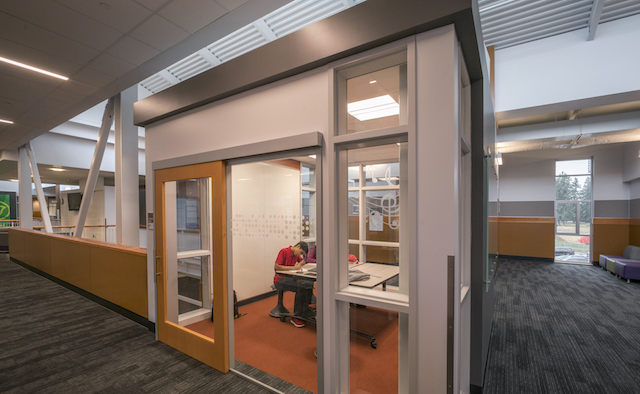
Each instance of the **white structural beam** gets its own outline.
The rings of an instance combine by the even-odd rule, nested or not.
[[[602,15],[602,11],[604,6],[605,0],[594,0],[593,3],[588,26],[588,36],[587,41],[592,41],[595,37],[596,31],[600,21]]]
[[[139,246],[139,198],[138,143],[138,127],[133,124],[133,104],[138,98],[137,86],[134,86],[115,96],[115,169],[116,231],[116,243],[133,246]]]
[[[103,117],[102,124],[93,158],[85,186],[84,193],[82,199],[77,222],[74,232],[74,236],[80,238],[82,235],[92,197],[94,192],[102,160],[113,120],[114,108],[114,99],[110,98],[107,103]]]
[[[25,146],[31,169],[31,174],[33,178],[33,182],[35,186],[37,197],[40,207],[41,216],[46,233],[53,233],[53,231],[48,211],[48,206],[43,190],[38,170],[36,157],[31,147],[30,141]]]
[[[26,146],[21,146],[18,150],[18,156],[19,202],[19,222],[20,228],[27,229],[33,229],[33,216],[32,193],[32,186],[31,173]]]

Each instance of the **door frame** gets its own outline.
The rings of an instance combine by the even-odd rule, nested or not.
[[[228,316],[226,214],[226,170],[224,160],[204,163],[154,170],[155,181],[156,243],[155,273],[157,286],[157,324],[158,340],[224,373],[229,371],[229,343]],[[167,277],[165,211],[165,182],[195,178],[211,178],[211,237],[213,290],[214,297],[213,310],[215,339],[210,338],[168,321],[166,282]]]

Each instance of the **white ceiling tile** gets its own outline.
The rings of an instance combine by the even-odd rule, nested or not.
[[[114,76],[119,78],[134,69],[135,65],[132,64],[116,57],[106,53],[103,53],[97,57],[89,63],[88,62],[87,67],[105,74]]]
[[[104,50],[114,43],[122,34],[115,29],[111,28],[65,6],[50,0],[41,0],[37,2],[37,7],[30,1],[15,1],[0,1],[0,11],[28,21],[41,27],[99,50]]]
[[[64,76],[68,76],[82,67],[78,64],[72,63],[61,57],[50,55],[29,47],[4,39],[0,38],[0,48],[2,48],[2,56],[9,59]],[[27,72],[37,74],[31,70]],[[52,76],[46,78],[54,79]],[[17,69],[17,66],[10,66]]]
[[[15,94],[11,96],[22,101],[36,101],[50,93],[54,89],[56,88],[56,85],[52,83],[48,84],[43,84],[29,78],[33,76],[32,73],[26,74],[28,71],[23,72],[18,69],[8,69],[9,65],[4,66],[0,62],[0,91],[5,93],[10,90]]]
[[[74,104],[86,98],[86,95],[79,94],[59,89],[55,89],[52,93],[47,96],[49,99],[53,99],[69,103]]]
[[[135,2],[128,0],[104,0],[98,1],[76,0],[54,0],[88,17],[104,24],[124,33],[128,32],[142,22],[152,14],[150,10]]]
[[[138,66],[144,63],[160,53],[161,52],[131,37],[125,36],[107,51],[107,53],[119,58],[127,61]]]
[[[5,13],[0,12],[0,37],[43,52],[59,57],[63,58],[71,62],[79,64],[85,63],[95,57],[100,51],[39,27],[30,23],[21,20]]]
[[[86,67],[81,70],[72,76],[72,79],[78,82],[90,85],[99,88],[101,88],[114,81],[117,78],[92,69],[87,67]]]
[[[10,92],[4,92],[0,94],[0,118],[9,120],[13,120],[17,119],[29,109],[29,108],[35,104],[31,102],[25,102],[17,100],[4,97],[3,96],[4,93],[10,94]]]
[[[188,37],[189,33],[176,25],[159,16],[155,15],[148,20],[141,26],[134,30],[130,35],[131,36],[161,51],[164,51]]]
[[[159,11],[160,15],[191,33],[194,33],[226,14],[227,10],[213,0],[175,0]]]
[[[216,0],[219,4],[229,11],[231,11],[236,8],[237,8],[248,1],[249,0]]]
[[[71,79],[66,81],[61,85],[57,88],[61,90],[79,94],[83,96],[87,97],[94,93],[98,90],[95,86],[93,86]]]
[[[170,2],[168,1],[170,0],[133,0],[152,11],[155,11],[166,3]]]

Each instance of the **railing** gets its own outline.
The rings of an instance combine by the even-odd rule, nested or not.
[[[102,241],[113,243],[116,243],[116,236],[115,225],[85,225],[82,238],[86,239]],[[57,234],[73,236],[75,227],[71,225],[60,225],[60,219],[52,219],[52,225],[53,233]],[[5,227],[12,227],[14,228],[19,227],[19,220],[0,220],[0,228]],[[44,231],[44,226],[40,224],[42,220],[37,220],[34,217],[34,224],[33,229],[45,232]]]

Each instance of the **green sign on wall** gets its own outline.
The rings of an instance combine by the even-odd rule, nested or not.
[[[10,219],[11,210],[10,207],[10,195],[6,194],[0,194],[0,220],[6,220]]]

